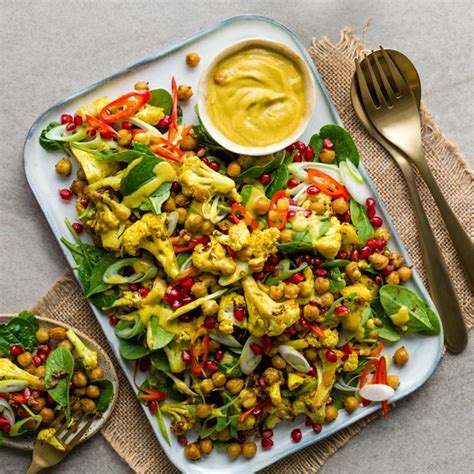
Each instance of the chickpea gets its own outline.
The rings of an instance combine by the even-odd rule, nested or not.
[[[242,455],[247,459],[254,457],[257,451],[257,447],[255,443],[253,442],[245,442],[242,446]]]
[[[332,293],[328,292],[327,292],[321,295],[321,304],[326,307],[330,307],[333,304],[334,300],[334,296]]]
[[[169,197],[163,204],[163,211],[168,212],[174,211],[176,208],[176,203],[174,198],[173,197]]]
[[[280,239],[282,243],[285,243],[293,241],[293,231],[290,229],[283,229],[280,235]]]
[[[191,151],[196,149],[198,145],[196,138],[191,135],[187,135],[181,142],[180,144],[180,148],[184,151]]]
[[[335,160],[336,154],[334,150],[324,149],[323,149],[319,152],[318,156],[321,163],[331,164]]]
[[[253,429],[256,423],[256,417],[253,415],[249,415],[242,421],[237,424],[237,429],[240,431],[247,431]]]
[[[389,273],[389,274],[386,278],[386,283],[392,285],[398,285],[400,282],[399,274],[397,271],[393,271]]]
[[[191,291],[196,298],[205,297],[208,293],[207,287],[203,282],[199,281],[195,282],[191,288]]]
[[[387,256],[376,253],[373,254],[369,256],[369,261],[373,267],[377,270],[381,270],[385,268],[388,264],[389,260]]]
[[[191,52],[186,55],[186,64],[191,67],[196,67],[199,63],[201,59],[201,58],[198,53],[194,52]]]
[[[332,202],[332,206],[333,210],[335,213],[340,215],[345,213],[348,209],[348,204],[346,200],[342,197],[336,199]]]
[[[218,433],[217,435],[217,439],[220,441],[229,441],[231,438],[231,433],[229,428],[228,427]]]
[[[178,223],[180,224],[184,224],[186,218],[187,212],[187,210],[186,209],[182,207],[179,207],[174,210],[178,213]],[[176,199],[175,202],[176,204]]]
[[[56,173],[60,175],[61,176],[66,177],[70,175],[72,170],[72,164],[69,158],[68,157],[64,157],[56,163],[55,167]]]
[[[326,210],[326,208],[323,202],[319,201],[315,201],[317,202],[312,202],[310,206],[310,210],[314,212],[318,215],[323,215]]]
[[[44,398],[39,398],[35,400],[34,400],[30,403],[29,404],[34,412],[37,413],[38,413],[43,409],[45,408],[46,402]]]
[[[216,373],[212,374],[211,378],[216,388],[217,387],[221,387],[225,385],[226,381],[226,376],[221,372],[214,372]]]
[[[376,227],[374,234],[375,239],[377,239],[384,240],[388,242],[390,239],[390,233],[388,229],[381,227],[377,228]]]
[[[288,198],[282,198],[280,199],[279,199],[276,206],[277,212],[284,212],[288,210],[289,206],[289,202]]]
[[[309,321],[316,321],[317,319],[320,315],[320,311],[318,307],[314,305],[310,304],[306,304],[304,307],[303,312],[305,318]]]
[[[279,355],[274,355],[272,358],[271,363],[272,361],[272,366],[277,369],[283,369],[285,368],[287,364],[284,358]]]
[[[57,347],[64,347],[70,351],[72,351],[74,347],[73,346],[71,342],[67,339],[61,340],[63,341],[58,342]]]
[[[257,394],[255,390],[253,389],[245,389],[240,392],[239,397],[240,402],[242,406],[246,409],[248,409],[256,405],[257,401]]]
[[[42,418],[44,423],[48,424],[52,422],[54,418],[54,413],[52,409],[50,408],[43,408],[39,413],[39,414]]]
[[[299,292],[299,288],[296,284],[290,283],[285,285],[284,290],[284,296],[289,299],[294,299],[298,297]]]
[[[59,327],[54,327],[50,329],[49,330],[49,335],[51,339],[58,341],[64,340],[66,336],[66,332],[65,328],[61,327],[57,326]]]
[[[87,177],[82,167],[80,166],[77,171],[76,174],[77,178],[81,180],[87,180]]]
[[[388,375],[387,378],[387,384],[392,388],[395,390],[397,389],[400,384],[399,379],[400,378],[396,375]]]
[[[356,397],[352,396],[350,396],[345,398],[343,402],[346,412],[351,413],[355,411],[359,406],[359,401]]]
[[[263,215],[267,214],[268,210],[269,210],[270,202],[266,197],[262,196],[257,199],[254,209],[255,214],[262,216]]]
[[[192,87],[187,85],[179,85],[178,90],[178,100],[181,101],[187,101],[191,98],[193,94]]]
[[[186,457],[190,460],[195,461],[199,460],[201,457],[201,452],[198,444],[197,443],[193,443],[188,445],[184,448],[184,453]]]
[[[284,333],[278,336],[277,336],[276,340],[277,344],[284,344],[288,342],[291,339],[289,335]]]
[[[199,441],[199,446],[202,453],[207,455],[210,454],[213,448],[213,441],[208,438],[207,438]]]
[[[120,129],[118,132],[118,137],[117,141],[119,145],[124,146],[128,145],[131,141],[132,139],[132,135],[129,130],[124,129]]]
[[[354,282],[360,279],[362,275],[357,263],[358,262],[350,262],[345,268],[346,276],[353,282]]]
[[[405,347],[403,346],[399,348],[398,348],[394,354],[393,358],[396,365],[404,366],[408,361],[409,359],[409,354]]]
[[[201,226],[203,221],[200,215],[198,214],[190,214],[186,219],[185,224],[185,228],[188,232],[193,234],[198,232]]]
[[[328,292],[328,291],[330,287],[330,283],[328,279],[323,277],[317,277],[314,284],[316,292],[320,295],[324,294],[324,293]]]
[[[29,352],[24,352],[20,354],[19,354],[17,358],[17,361],[20,366],[24,368],[28,367],[32,362],[32,354]]]
[[[269,296],[274,300],[279,300],[283,298],[284,293],[284,289],[283,285],[274,285],[269,288]]]
[[[83,193],[87,185],[87,181],[78,179],[77,179],[72,182],[72,183],[70,187],[71,192],[76,195]]]
[[[86,393],[87,397],[92,399],[99,398],[99,397],[101,393],[100,388],[96,385],[89,385],[87,388]]]
[[[196,201],[200,202],[204,202],[207,200],[211,197],[209,190],[203,186],[197,185],[194,189],[193,193],[193,197]]]
[[[40,327],[36,333],[36,338],[39,343],[43,344],[49,341],[49,333],[48,329],[44,328],[45,327]]]
[[[149,88],[149,83],[146,81],[139,81],[134,85],[134,89],[138,91],[141,90],[148,90]]]
[[[204,302],[201,306],[202,310],[202,314],[205,316],[213,316],[217,314],[219,309],[219,307],[218,303],[214,300]]]
[[[139,132],[138,134],[137,132],[133,138],[133,141],[139,143],[146,145],[149,145],[150,143],[151,137],[149,133],[145,132]]]
[[[304,354],[306,359],[311,362],[312,362],[316,361],[318,357],[318,353],[316,348],[311,347],[304,350]]]
[[[229,380],[228,380],[226,384],[225,385],[226,389],[232,394],[235,395],[239,393],[242,389],[244,384],[243,380],[238,378],[233,378]]]
[[[37,375],[36,374],[37,367],[33,364],[31,364],[24,369],[29,373],[33,375]]]
[[[36,368],[34,375],[35,375],[40,378],[44,378],[46,369],[45,365],[40,365],[40,366]]]
[[[81,409],[81,405],[80,400],[79,398],[74,398],[71,402],[71,410],[74,412],[76,412],[80,410]]]
[[[207,378],[209,379],[204,379],[200,384],[200,389],[203,394],[207,394],[214,390],[214,384],[212,380],[212,379]]]
[[[338,409],[332,405],[327,405],[325,409],[325,421],[327,422],[331,422],[335,420],[337,418],[338,414]]]
[[[75,388],[73,392],[75,396],[80,397],[85,397],[87,391],[85,387],[81,387],[83,388]]]
[[[241,171],[241,167],[239,163],[236,161],[232,161],[227,167],[227,173],[229,177],[234,178],[240,175]]]
[[[96,368],[95,368],[91,371],[90,376],[91,380],[98,380],[103,378],[104,376],[104,370],[98,367]]]
[[[196,416],[199,418],[204,419],[208,418],[211,415],[212,411],[212,407],[208,404],[204,403],[200,403],[196,405]]]
[[[272,385],[280,380],[280,372],[276,369],[272,367],[268,367],[265,371],[264,370],[263,377],[265,381],[268,385]]]
[[[203,235],[208,235],[206,236],[212,235],[213,231],[214,233],[215,228],[214,224],[210,221],[206,220],[207,221],[204,221],[201,227],[201,231]]]
[[[228,456],[232,459],[234,459],[238,457],[241,453],[241,446],[239,443],[235,442],[229,444],[226,449],[227,451]]]
[[[80,402],[81,410],[85,413],[89,414],[93,413],[96,409],[96,405],[94,401],[90,399],[86,398],[82,398]]]
[[[280,219],[279,213],[275,210],[270,210],[268,213],[268,219],[274,222],[278,222]]]
[[[398,275],[401,282],[405,282],[411,279],[412,275],[412,269],[407,266],[403,266],[398,269]]]
[[[75,387],[86,387],[88,382],[87,377],[84,372],[78,371],[73,373],[72,382]]]
[[[390,263],[397,269],[401,267],[404,263],[404,258],[400,253],[396,252],[392,252],[389,256]]]

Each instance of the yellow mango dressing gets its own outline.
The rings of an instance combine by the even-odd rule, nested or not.
[[[274,50],[261,47],[251,47],[236,52],[219,62],[209,78],[207,90],[206,105],[209,118],[217,129],[228,139],[242,146],[263,147],[276,143],[290,136],[297,128],[305,112],[306,105],[305,82],[302,71],[292,59]]]

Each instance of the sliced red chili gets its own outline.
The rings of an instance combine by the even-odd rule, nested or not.
[[[181,158],[182,155],[178,156],[173,153],[169,150],[163,146],[159,145],[150,145],[150,150],[157,155],[161,157],[172,161],[179,162]]]
[[[384,346],[383,342],[379,341],[377,341],[377,345],[376,348],[370,351],[370,355],[377,355],[381,353],[384,347]]]
[[[86,114],[86,118],[90,126],[87,130],[89,132],[92,130],[97,130],[102,134],[106,135],[107,136],[118,136],[118,135],[117,131],[107,124],[91,116]]]
[[[253,217],[247,210],[244,206],[238,203],[233,203],[230,214],[235,223],[239,223],[239,218],[238,213],[243,217],[247,225],[250,225],[253,230],[258,230],[260,227],[256,220]]]
[[[168,131],[168,137],[170,141],[172,141],[177,132],[178,126],[177,114],[178,108],[177,110],[178,104],[178,93],[176,81],[173,76],[171,81],[172,95],[172,109],[170,119],[170,125]]]
[[[193,375],[197,377],[201,375],[207,361],[209,353],[209,341],[210,337],[209,334],[204,326],[201,326],[196,333],[193,339],[191,346],[191,370]],[[199,338],[202,338],[199,345],[197,343]]]
[[[131,92],[122,96],[103,107],[99,115],[101,121],[107,123],[113,123],[124,119],[128,117],[132,116],[150,100],[151,94],[149,90],[140,90],[142,91]],[[112,113],[110,110],[114,108],[120,109],[117,111]]]
[[[308,172],[308,178],[310,182],[322,192],[327,195],[333,198],[343,197],[345,200],[349,200],[350,196],[348,192],[345,187],[330,176],[325,173],[315,169],[310,169]]]
[[[281,230],[284,228],[287,222],[288,214],[288,210],[284,211],[277,211],[279,218],[279,223],[272,220],[270,216],[272,212],[270,211],[275,211],[277,204],[278,200],[283,199],[288,197],[285,191],[281,190],[275,193],[272,197],[269,208],[268,215],[268,223],[269,227],[275,227]]]
[[[321,338],[325,338],[326,336],[324,332],[318,324],[314,323],[309,326],[310,330],[316,335]]]
[[[360,380],[360,388],[362,388],[367,382],[367,378],[370,372],[370,369],[373,368],[377,369],[378,364],[378,360],[376,359],[369,359],[364,367],[364,368],[361,373]]]
[[[136,382],[136,376],[139,364],[138,359],[135,363],[133,371],[133,383],[136,389],[140,392],[144,392],[146,394],[140,393],[138,394],[138,398],[145,400],[156,400],[158,401],[163,400],[167,397],[165,393],[158,389],[139,386]]]
[[[378,361],[377,372],[377,383],[387,385],[387,367],[386,360],[384,356],[381,356]],[[385,400],[381,402],[382,406],[382,410],[385,417],[388,415],[388,401]]]

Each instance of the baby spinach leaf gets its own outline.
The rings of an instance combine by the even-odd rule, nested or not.
[[[365,208],[354,200],[352,198],[350,201],[350,208],[351,220],[353,224],[356,229],[358,236],[363,245],[367,240],[374,238],[374,229],[367,215]]]
[[[383,307],[380,302],[380,298],[374,298],[371,303],[371,307],[373,315],[378,318],[382,321],[382,326],[377,326],[376,330],[378,333],[380,338],[387,340],[391,342],[397,342],[400,338],[400,333],[399,331],[385,313]]]
[[[330,269],[338,267],[343,267],[347,266],[350,262],[350,260],[342,259],[336,259],[334,260],[330,260],[325,262],[320,265],[320,267],[328,269]]]
[[[171,182],[165,182],[148,198],[140,205],[139,209],[143,211],[153,211],[157,215],[161,214],[161,208],[163,204],[170,196]]]
[[[166,379],[161,376],[154,375],[147,378],[145,382],[142,386],[145,388],[155,388],[165,393],[167,397],[177,401],[182,401],[187,397],[173,387],[172,383],[168,383]]]
[[[270,199],[276,192],[285,187],[289,177],[288,166],[292,161],[297,152],[295,149],[292,153],[288,154],[287,155],[285,151],[285,157],[284,161],[273,173],[272,181],[269,185],[266,190],[266,196]]]
[[[30,350],[34,348],[37,342],[36,339],[36,331],[35,327],[29,321],[19,317],[15,317],[7,323],[7,328],[15,337],[19,341],[19,345],[25,349],[29,349]]]
[[[116,262],[119,259],[114,255],[109,253],[100,258],[100,259],[93,267],[92,271],[90,274],[87,289],[84,296],[89,297],[95,294],[104,292],[112,286],[103,282],[103,277],[105,272],[109,266]]]
[[[140,162],[128,171],[126,175],[122,179],[120,185],[122,194],[125,196],[131,195],[141,187],[156,177],[154,169],[157,164],[163,161],[162,159],[155,155],[144,155]]]
[[[164,89],[155,89],[150,91],[151,97],[148,103],[153,106],[162,108],[165,115],[170,115],[172,107],[172,98],[168,91]]]
[[[119,297],[119,289],[115,286],[101,293],[97,293],[89,297],[89,301],[97,307],[102,309],[105,308],[109,308]]]
[[[293,239],[291,242],[278,244],[278,248],[285,254],[289,254],[297,252],[312,251],[312,239],[310,234],[308,230],[302,231],[293,231]]]
[[[336,162],[339,163],[342,161],[347,160],[351,161],[357,167],[359,163],[359,152],[350,134],[343,128],[332,124],[323,126],[320,130],[319,135],[321,140],[330,139],[334,146],[334,150],[336,153]]]
[[[329,285],[330,283],[329,291],[335,293],[333,292],[338,292],[342,290],[346,285],[344,278],[342,276],[340,269],[337,267],[331,270],[329,277]]]
[[[150,350],[155,350],[160,349],[164,347],[173,340],[174,334],[165,330],[160,324],[158,316],[152,316],[149,321],[146,338],[147,338],[147,344]]]
[[[100,395],[96,401],[96,407],[98,412],[103,413],[108,409],[113,398],[114,394],[114,385],[110,380],[106,379],[93,380],[93,384],[100,388]]]
[[[135,360],[144,357],[150,353],[149,349],[144,346],[143,341],[139,340],[133,340],[119,339],[119,350],[121,357],[127,360]]]
[[[290,270],[290,265],[291,261],[288,259],[284,259],[280,261],[275,272],[265,280],[265,285],[269,286],[274,285],[291,277],[293,274],[301,272],[305,268],[309,265],[304,261],[299,267]]]
[[[313,149],[315,156],[313,161],[319,161],[318,153],[322,150],[323,146],[323,140],[320,136],[320,135],[316,133],[317,134],[313,134],[310,140],[308,145]]]
[[[19,313],[18,313],[16,317],[19,318],[23,319],[27,321],[32,325],[36,332],[39,328],[39,322],[34,314],[26,310],[24,310]]]
[[[253,166],[248,168],[244,171],[237,177],[234,179],[238,182],[257,179],[264,173],[270,174],[282,164],[284,160],[285,156],[285,152],[278,152],[273,157],[263,164]]]
[[[62,150],[63,148],[62,144],[57,141],[53,140],[47,138],[46,135],[50,130],[60,125],[60,123],[54,121],[49,123],[45,129],[43,129],[40,135],[39,142],[40,144],[45,150],[50,151]]]
[[[170,368],[167,356],[166,355],[163,351],[159,350],[150,354],[150,359],[151,363],[155,368],[164,372],[169,372]]]

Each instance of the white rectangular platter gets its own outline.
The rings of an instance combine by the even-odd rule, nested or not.
[[[332,102],[304,46],[286,27],[269,18],[251,15],[245,15],[228,19],[187,39],[174,47],[99,82],[56,104],[39,117],[29,131],[24,148],[24,161],[25,171],[29,184],[47,219],[57,240],[64,236],[69,239],[70,235],[64,223],[65,217],[74,222],[76,215],[73,203],[62,201],[58,196],[58,189],[65,187],[64,179],[60,178],[54,171],[55,156],[42,149],[38,141],[42,129],[50,122],[57,119],[63,113],[72,113],[80,106],[102,96],[116,97],[132,89],[134,84],[140,80],[150,81],[151,88],[170,88],[170,77],[175,76],[178,83],[190,84],[196,92],[201,71],[221,49],[239,40],[252,37],[261,37],[285,43],[304,58],[312,70],[316,83],[316,106],[309,125],[302,138],[305,143],[323,124],[332,123],[342,125]],[[216,450],[196,463],[189,462],[173,436],[171,447],[162,439],[155,419],[145,407],[145,412],[156,435],[169,458],[181,471],[188,473],[207,473],[212,472],[225,474],[254,472],[270,464],[336,432],[379,409],[379,404],[373,404],[350,415],[342,410],[335,422],[324,426],[320,435],[314,435],[310,427],[304,426],[304,418],[299,418],[292,424],[281,424],[274,432],[275,447],[268,451],[259,450],[256,456],[248,461],[241,457],[231,462],[225,453]],[[435,337],[410,336],[404,337],[403,342],[410,354],[410,363],[402,369],[391,368],[389,372],[400,376],[401,384],[392,401],[400,399],[417,389],[431,376],[439,361],[443,345],[443,334]],[[120,358],[117,340],[107,318],[97,308],[91,307],[128,378],[132,381],[132,365]],[[394,236],[389,247],[402,253],[409,262],[410,260],[384,208],[381,204],[378,211]],[[430,298],[416,272],[409,286],[432,306]],[[188,51],[196,51],[203,57],[199,67],[192,69],[186,66],[184,58]],[[195,101],[191,100],[183,107],[185,124],[197,123],[194,111]],[[297,444],[291,441],[290,432],[295,427],[302,428],[303,440]],[[372,189],[374,197],[380,204],[380,200],[363,166],[362,172]],[[59,243],[69,263],[75,264],[66,249]],[[387,345],[384,352],[390,357],[393,353],[394,348]]]

